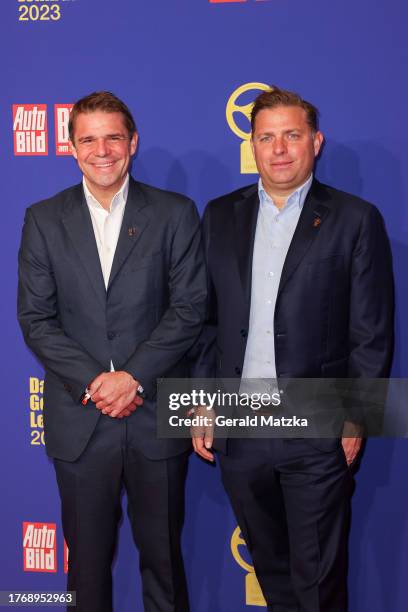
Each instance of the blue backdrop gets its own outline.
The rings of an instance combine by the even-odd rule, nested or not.
[[[54,104],[67,104],[95,89],[109,89],[125,100],[135,115],[141,138],[132,173],[137,179],[190,195],[202,210],[207,200],[256,180],[254,175],[240,173],[240,139],[226,121],[226,102],[237,88],[248,83],[272,83],[298,91],[321,109],[321,128],[327,140],[316,174],[321,180],[377,203],[385,218],[393,247],[397,299],[394,377],[408,376],[408,284],[406,271],[408,242],[406,101],[408,97],[406,28],[408,8],[403,0],[354,1],[248,0],[221,2],[203,0],[10,0],[2,3],[0,50],[1,54],[0,157],[3,197],[0,256],[3,263],[1,308],[2,316],[1,383],[3,402],[0,452],[2,471],[0,590],[64,590],[63,545],[58,497],[53,470],[41,443],[41,396],[29,377],[42,379],[42,369],[25,347],[15,320],[16,258],[25,206],[81,180],[74,160],[68,155],[56,155]],[[350,612],[406,612],[408,601],[408,537],[406,472],[408,448],[405,440],[369,440],[356,480],[350,546]],[[220,483],[218,468],[209,467],[192,456],[188,482],[184,548],[193,612],[224,612],[256,609],[245,605],[245,571],[231,554],[230,539],[236,526]],[[115,571],[115,599],[117,612],[142,611],[137,559],[126,519],[121,527]],[[23,571],[23,522],[56,524],[57,572]],[[34,126],[20,122],[21,112],[30,110],[29,104],[47,112],[47,133],[34,133],[34,143],[49,142],[47,155],[20,154]],[[245,116],[234,114],[237,126],[248,132]],[[237,103],[247,104],[251,93],[243,93]]]

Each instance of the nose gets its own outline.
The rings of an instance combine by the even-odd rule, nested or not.
[[[286,151],[286,142],[284,138],[280,136],[276,136],[273,141],[273,151],[275,155],[281,155],[285,153]]]
[[[105,138],[101,137],[102,138],[98,138],[95,142],[95,148],[94,152],[96,156],[102,157],[106,156],[108,153],[108,149],[109,149]]]

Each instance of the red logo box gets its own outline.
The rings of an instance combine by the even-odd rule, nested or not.
[[[48,155],[48,136],[47,109],[45,104],[13,104],[13,111],[14,154],[17,156],[43,156]]]
[[[68,123],[71,110],[72,110],[73,104],[55,104],[54,107],[55,134],[56,148],[56,156],[63,156],[72,155],[71,147],[69,141]]]
[[[57,572],[56,535],[56,523],[51,523],[23,522],[23,548],[24,572],[38,572],[53,573]]]

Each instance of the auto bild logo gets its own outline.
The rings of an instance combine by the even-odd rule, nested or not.
[[[47,110],[45,104],[13,104],[13,111],[14,152],[16,156],[36,155],[41,156],[48,155],[48,139]]]
[[[38,572],[55,573],[57,569],[56,540],[56,523],[45,523],[23,522],[23,548],[24,572]]]
[[[71,149],[69,141],[68,123],[71,110],[72,110],[73,104],[55,104],[54,107],[55,131],[56,149],[56,156],[71,155]]]

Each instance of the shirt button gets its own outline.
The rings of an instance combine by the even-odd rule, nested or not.
[[[267,334],[271,334],[271,331],[269,330],[266,331]]]
[[[271,303],[272,305],[272,300],[267,300],[267,302],[266,303],[270,305]]]
[[[274,276],[274,272],[270,271],[268,274],[269,277],[273,277]]]

